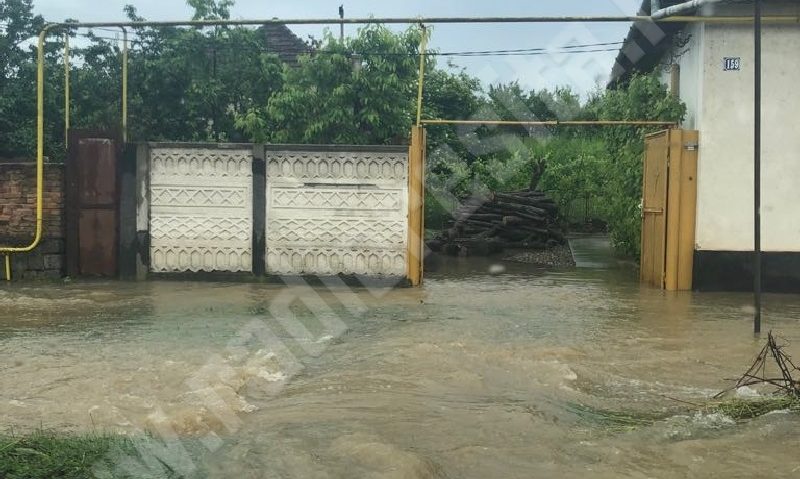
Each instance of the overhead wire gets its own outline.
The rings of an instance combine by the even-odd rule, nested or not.
[[[536,56],[552,54],[576,54],[619,51],[611,46],[620,46],[624,42],[602,42],[595,43],[568,45],[557,47],[542,47],[518,49],[509,49],[466,51],[451,51],[443,52],[429,51],[422,55],[433,57],[471,57],[494,56]],[[273,51],[266,45],[232,45],[221,43],[214,46],[215,50],[219,51],[227,49],[239,51],[243,49],[249,49],[254,51],[269,52]],[[420,54],[413,52],[396,52],[356,51],[351,53],[362,56],[401,57],[416,57]],[[91,39],[114,41],[119,41],[120,38],[97,35],[90,33],[78,33],[77,35]],[[316,55],[343,55],[343,52],[309,49],[305,53]],[[131,45],[141,45],[145,43],[142,39],[129,39]],[[593,47],[610,47],[608,48],[591,48]]]

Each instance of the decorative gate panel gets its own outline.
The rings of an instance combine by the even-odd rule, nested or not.
[[[266,270],[274,274],[357,274],[385,276],[404,276],[406,272],[408,151],[405,147],[326,147],[276,145],[267,147],[266,156],[267,165]]]
[[[211,146],[193,146],[163,147],[153,146],[150,151],[150,270],[154,272],[220,271],[235,272],[252,272],[252,233],[253,229],[252,172],[252,148],[222,148]]]

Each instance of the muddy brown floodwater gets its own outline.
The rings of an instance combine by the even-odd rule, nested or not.
[[[18,431],[41,427],[69,431],[110,430],[134,435],[145,429],[176,442],[193,442],[184,470],[200,477],[317,478],[746,477],[796,477],[800,472],[800,417],[777,412],[739,424],[722,415],[685,412],[681,401],[702,402],[744,370],[763,344],[751,335],[750,295],[667,293],[639,286],[633,272],[615,266],[602,239],[586,238],[573,241],[578,268],[562,271],[533,270],[527,265],[458,258],[438,259],[420,290],[402,289],[169,282],[124,283],[110,282],[39,285],[3,285],[0,293],[0,423]],[[787,350],[800,356],[800,297],[778,295],[765,297],[765,324],[791,343]],[[623,428],[603,411],[624,411],[633,417],[656,418],[654,422]]]

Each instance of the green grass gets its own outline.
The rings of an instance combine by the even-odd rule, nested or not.
[[[628,411],[615,411],[593,407],[585,404],[571,402],[566,404],[566,409],[577,416],[582,422],[597,426],[610,431],[623,431],[651,425],[657,421],[665,418],[665,414],[656,414]]]
[[[148,433],[135,436],[129,436],[100,433],[69,434],[45,430],[41,430],[25,435],[0,435],[0,479],[175,479],[183,477],[193,477],[198,474],[194,461],[205,448],[198,440],[160,439]]]
[[[789,410],[795,412],[800,412],[800,398],[789,396],[775,396],[750,399],[742,399],[736,398],[711,404],[707,407],[710,412],[718,412],[738,421],[756,418],[772,411],[785,410]]]
[[[749,399],[736,398],[712,402],[687,408],[684,412],[699,411],[706,413],[720,413],[736,421],[746,421],[774,411],[785,410],[800,413],[800,398],[789,396],[769,396]],[[578,403],[566,403],[566,409],[577,416],[584,423],[612,432],[621,432],[651,425],[672,415],[675,411],[671,413],[653,413],[626,411],[615,411],[598,408]]]
[[[124,449],[133,451],[133,444],[123,436],[101,435],[92,434],[86,435],[70,435],[39,431],[29,435],[21,436],[0,436],[0,477],[7,479],[36,478],[92,478],[92,467],[113,449],[118,446]]]

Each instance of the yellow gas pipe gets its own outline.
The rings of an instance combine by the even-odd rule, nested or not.
[[[0,253],[5,253],[6,280],[11,281],[11,274],[10,253],[31,251],[40,243],[42,236],[43,208],[43,183],[44,115],[44,42],[48,31],[53,25],[45,25],[38,38],[37,67],[37,147],[36,170],[36,215],[35,234],[31,243],[27,246],[11,247],[0,247]]]
[[[426,56],[427,40],[427,31],[425,25],[421,25],[422,31],[422,37],[420,43],[419,73],[418,82],[417,111],[416,122],[416,126],[421,126],[422,103],[423,99],[423,88]]]

